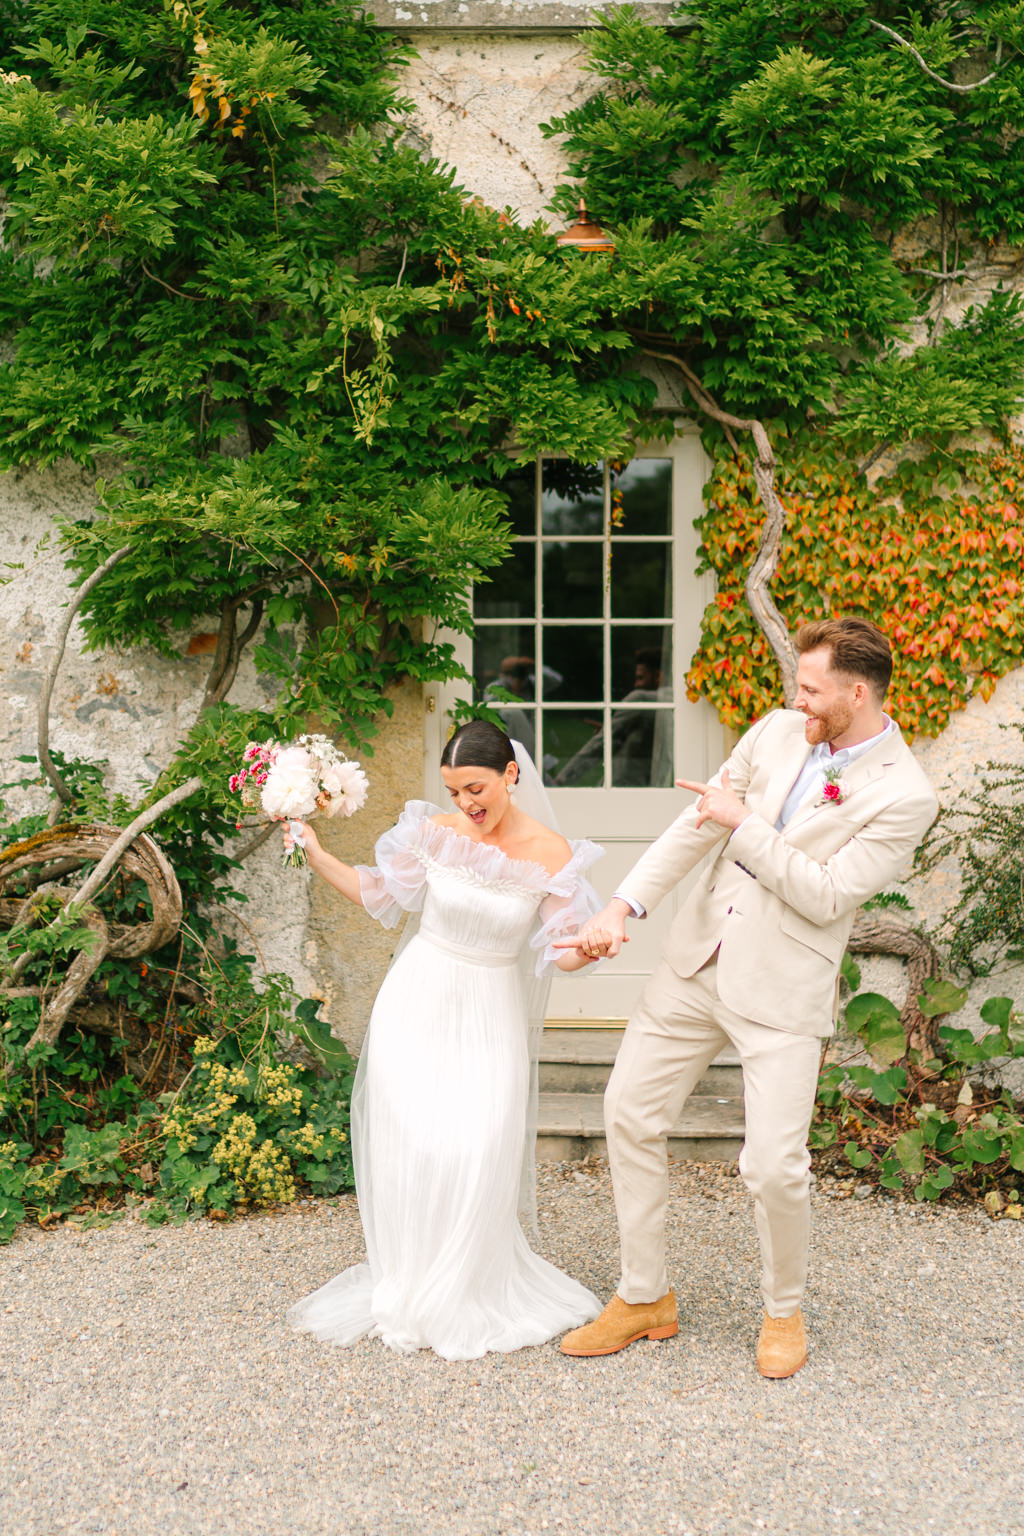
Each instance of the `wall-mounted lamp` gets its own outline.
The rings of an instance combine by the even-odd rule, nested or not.
[[[556,242],[559,247],[566,248],[571,247],[586,253],[602,253],[613,254],[615,250],[615,243],[611,235],[598,224],[589,219],[584,198],[581,196],[579,203],[578,220],[567,229],[556,236]]]

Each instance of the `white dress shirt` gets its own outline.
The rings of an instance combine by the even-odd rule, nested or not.
[[[828,742],[816,745],[810,752],[784,803],[775,825],[776,830],[781,832],[788,822],[812,794],[820,794],[826,782],[826,771],[832,771],[839,775],[852,763],[882,742],[893,729],[893,724],[889,716],[884,716],[885,724],[883,730],[865,741],[848,748],[841,748],[834,752]],[[645,910],[631,899],[616,892],[612,895],[628,904],[637,918],[645,917]]]
[[[812,748],[801,771],[788,794],[775,824],[776,830],[781,832],[788,822],[812,795],[821,795],[826,781],[826,771],[840,775],[852,763],[879,744],[893,729],[891,718],[885,716],[885,725],[882,731],[870,738],[853,746],[833,751],[829,743],[821,743]]]

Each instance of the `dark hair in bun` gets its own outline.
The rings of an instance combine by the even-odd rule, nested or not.
[[[515,762],[515,753],[510,738],[501,728],[483,719],[472,719],[458,728],[447,742],[441,757],[441,766],[450,768],[474,766],[488,768],[502,775],[510,762]]]

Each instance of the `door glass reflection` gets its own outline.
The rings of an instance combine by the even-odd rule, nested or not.
[[[669,701],[672,695],[671,648],[671,630],[669,626],[616,625],[611,629],[611,697],[614,701],[647,703]]]
[[[543,609],[546,616],[601,618],[603,610],[603,545],[599,543],[560,543],[544,542],[542,546],[543,572]]]
[[[497,625],[482,627],[476,634],[473,656],[474,678],[478,697],[485,699],[495,698],[500,690],[515,694],[517,698],[530,702],[535,698],[534,626]]]
[[[611,567],[611,607],[613,617],[668,617],[671,613],[671,578],[670,547],[667,543],[643,544],[616,542],[613,549]]]
[[[545,625],[543,629],[544,664],[543,691],[544,702],[601,702],[604,690],[603,635],[601,625],[569,626]]]
[[[535,636],[533,626],[502,626],[482,627],[477,633],[474,645],[474,679],[478,697],[496,709],[508,734],[523,743],[533,757],[536,744],[536,666],[533,651]]]
[[[638,708],[616,709],[611,712],[611,782],[614,787],[644,787],[671,788],[673,783],[673,713],[670,709]]]
[[[584,466],[565,460],[545,459],[542,464],[541,516],[543,533],[548,534],[584,534],[601,535],[604,530],[604,478],[601,466]]]
[[[670,535],[671,529],[672,462],[668,459],[633,459],[622,471],[612,473],[611,484],[613,534],[617,532],[627,535]]]
[[[533,616],[535,608],[535,542],[514,544],[509,556],[501,565],[493,570],[490,582],[476,584],[474,590],[474,613],[477,618],[524,618]]]
[[[506,729],[535,755],[540,749],[545,782],[563,787],[669,788],[673,783],[672,636],[672,459],[665,457],[586,466],[552,458],[512,471],[501,485],[517,542],[491,581],[478,583],[473,597],[478,622],[473,651],[474,693],[498,711]]]
[[[599,709],[575,711],[545,708],[543,715],[544,725],[543,776],[545,784],[554,787],[599,787],[604,782],[602,721],[603,711]]]

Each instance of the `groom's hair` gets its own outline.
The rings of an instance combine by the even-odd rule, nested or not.
[[[831,670],[848,677],[863,679],[870,685],[880,702],[885,699],[893,669],[892,653],[886,636],[878,626],[867,620],[855,618],[817,620],[806,624],[796,632],[794,644],[799,655],[818,649],[829,649]]]

